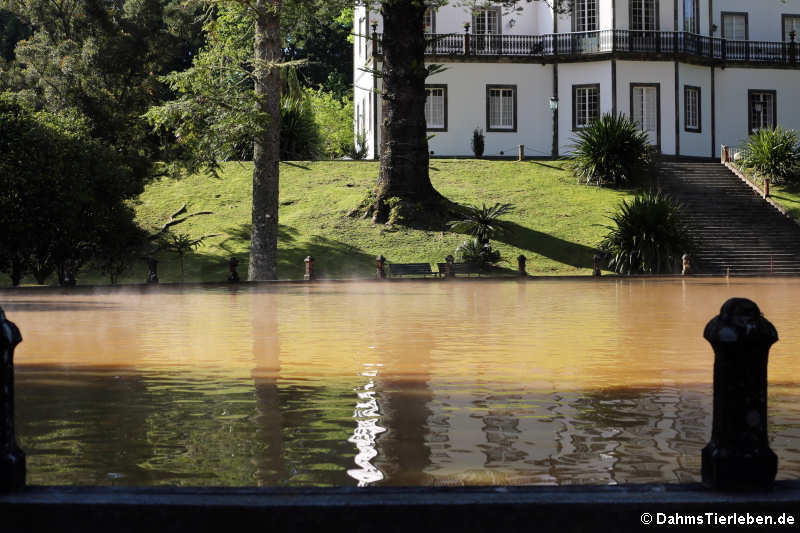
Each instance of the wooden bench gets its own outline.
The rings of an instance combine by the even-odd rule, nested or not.
[[[474,265],[466,263],[453,263],[452,266],[454,270],[454,275],[465,274],[467,275],[476,274],[479,276],[482,272],[480,268]],[[447,263],[437,263],[439,276],[444,277],[447,271]]]
[[[394,277],[408,275],[420,275],[425,276],[434,274],[429,263],[408,263],[404,264],[389,264],[389,273],[390,277]]]

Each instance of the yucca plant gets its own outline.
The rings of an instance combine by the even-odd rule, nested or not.
[[[617,187],[634,184],[642,179],[647,174],[650,164],[648,135],[640,130],[639,125],[624,115],[605,114],[600,118],[592,122],[584,128],[578,131],[573,148],[573,156],[567,165],[578,178],[586,183],[606,184]]]
[[[743,157],[737,161],[740,166],[751,171],[760,179],[768,178],[775,183],[785,183],[796,177],[800,168],[800,141],[795,131],[777,127],[773,129],[761,129],[754,132],[749,138],[743,150]]]
[[[469,205],[465,206],[462,215],[462,220],[447,222],[451,230],[458,233],[463,233],[470,234],[477,238],[481,243],[488,243],[489,239],[495,236],[509,232],[508,224],[498,218],[512,212],[514,208],[513,204],[506,204],[496,203],[494,206],[488,207],[484,204],[480,207]]]
[[[676,269],[684,253],[693,253],[695,244],[684,223],[681,206],[670,197],[659,192],[649,191],[636,196],[630,202],[623,200],[618,207],[617,211],[608,217],[614,224],[607,227],[609,232],[600,244],[600,248],[609,255],[608,267],[620,274],[632,274],[645,273],[652,274],[671,273]]]
[[[455,250],[457,258],[461,261],[468,264],[473,265],[483,270],[489,270],[502,260],[500,252],[492,249],[491,245],[487,242],[481,242],[477,237],[464,242]]]

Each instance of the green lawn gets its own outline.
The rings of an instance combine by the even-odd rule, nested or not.
[[[513,223],[514,234],[493,244],[503,254],[505,268],[515,269],[518,254],[527,256],[529,273],[543,275],[589,275],[594,248],[605,232],[606,215],[633,193],[577,184],[561,162],[539,161],[431,160],[431,180],[440,192],[455,202],[474,204],[502,202],[514,203],[516,211],[504,218]],[[382,254],[391,262],[441,262],[467,237],[445,231],[425,231],[398,226],[390,227],[347,216],[373,186],[378,172],[378,162],[281,162],[279,269],[280,279],[302,279],[305,257],[312,254],[320,277],[338,278],[373,277],[375,268],[374,256]],[[185,258],[185,281],[225,281],[229,256],[234,253],[241,261],[240,274],[246,278],[249,233],[252,163],[226,163],[219,179],[197,174],[177,181],[166,179],[149,185],[136,204],[138,223],[155,231],[185,202],[190,212],[208,210],[214,214],[194,217],[173,229],[197,237],[204,234],[219,233]],[[159,275],[162,282],[179,281],[178,261],[174,256],[162,252]],[[123,282],[143,282],[147,268],[142,263],[123,278]],[[79,283],[108,283],[100,275],[87,272],[79,275]]]
[[[770,196],[773,200],[784,208],[790,216],[796,219],[800,219],[800,186],[786,184],[780,185],[770,184]],[[764,181],[753,177],[751,173],[746,169],[737,166],[738,170],[747,177],[750,181],[754,183],[763,191]]]

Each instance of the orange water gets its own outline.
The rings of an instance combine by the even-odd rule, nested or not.
[[[367,485],[547,484],[698,481],[700,452],[710,433],[713,352],[701,336],[705,325],[729,296],[754,299],[782,337],[769,354],[771,443],[780,460],[779,479],[800,477],[800,358],[800,329],[795,308],[800,292],[800,280],[608,280],[594,281],[345,283],[229,289],[178,289],[3,293],[0,303],[25,337],[17,351],[18,435],[29,461],[30,484]]]

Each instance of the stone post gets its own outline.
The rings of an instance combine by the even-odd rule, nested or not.
[[[13,359],[15,347],[23,340],[15,324],[7,320],[1,307],[0,309],[0,492],[8,492],[21,489],[25,486],[26,467],[25,454],[19,447],[16,440],[14,424],[14,372]]]
[[[522,144],[518,145],[518,161],[524,161],[525,157],[525,151],[524,146],[525,145]]]
[[[724,145],[722,145],[721,150],[721,163],[725,164],[723,163],[729,162],[729,158],[728,147]]]
[[[691,260],[689,254],[684,253],[682,257],[682,275],[688,275],[692,273],[691,270]]]
[[[445,259],[446,263],[446,269],[445,276],[446,278],[455,277],[454,257],[452,255],[448,255]]]
[[[305,265],[305,271],[304,280],[308,281],[312,281],[316,279],[314,272],[314,258],[309,255],[304,259]]]
[[[527,276],[526,267],[526,263],[527,259],[525,255],[520,254],[517,258],[518,266],[518,272],[520,277],[525,277]]]
[[[147,259],[149,272],[148,271],[147,284],[156,284],[160,282],[158,277],[157,270],[158,260],[151,257]]]
[[[777,331],[771,323],[763,317],[757,305],[748,299],[732,298],[723,304],[719,315],[707,323],[703,337],[710,342],[714,351],[713,420],[711,440],[702,451],[702,480],[707,487],[720,490],[743,490],[768,489],[774,481],[777,471],[777,455],[769,448],[767,432],[767,366],[769,349],[778,339]]]
[[[592,276],[595,277],[600,277],[601,275],[601,256],[597,254],[596,253],[593,257],[593,271]]]
[[[237,270],[239,264],[239,260],[235,257],[231,257],[229,261],[229,275],[227,281],[231,283],[237,283],[241,280]]]
[[[770,195],[770,180],[767,176],[764,180],[764,197],[765,199],[769,197]]]
[[[386,258],[382,255],[376,256],[376,279],[381,280],[386,278],[385,267]]]

